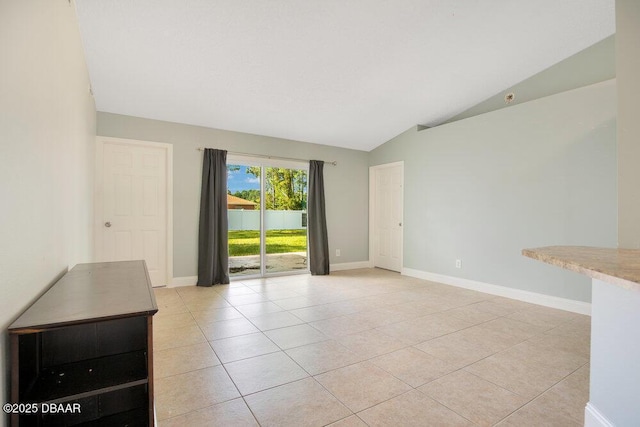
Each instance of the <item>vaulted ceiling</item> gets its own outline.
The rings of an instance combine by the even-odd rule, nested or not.
[[[416,124],[434,126],[512,85],[615,33],[614,0],[184,0],[76,0],[79,23],[98,111],[136,116],[344,147],[369,151]]]

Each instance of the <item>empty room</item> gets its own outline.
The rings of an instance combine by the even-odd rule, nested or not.
[[[620,426],[640,426],[640,235],[640,2],[633,0],[494,0],[247,1],[0,0],[0,324],[4,333],[0,345],[0,426]]]

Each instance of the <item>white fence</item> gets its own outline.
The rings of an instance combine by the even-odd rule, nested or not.
[[[267,230],[282,229],[306,229],[306,211],[280,210],[267,210],[265,213],[265,225]],[[260,210],[246,210],[228,209],[228,216],[229,230],[260,230]]]

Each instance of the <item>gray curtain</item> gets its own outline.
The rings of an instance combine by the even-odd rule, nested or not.
[[[198,286],[211,286],[215,284],[229,284],[228,263],[228,227],[227,204],[227,175],[226,160],[227,152],[223,150],[204,149],[199,228],[198,257]]]
[[[309,249],[309,264],[311,275],[330,275],[328,241],[328,236],[326,222],[323,171],[324,161],[311,160],[310,164],[308,186],[308,227]]]

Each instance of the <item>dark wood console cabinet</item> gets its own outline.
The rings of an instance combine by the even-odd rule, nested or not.
[[[10,414],[11,426],[154,426],[152,335],[152,317],[158,310],[144,260],[118,262],[78,264],[50,288],[9,327],[11,359],[11,403],[38,404],[37,414]]]

